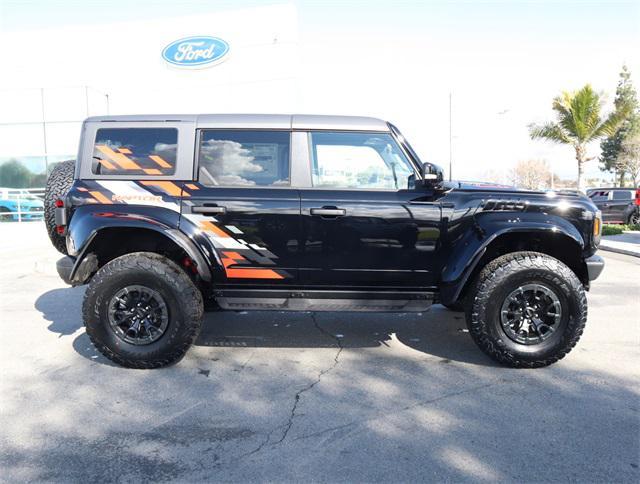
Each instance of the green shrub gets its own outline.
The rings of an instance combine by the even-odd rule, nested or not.
[[[624,227],[623,225],[604,225],[602,230],[602,234],[603,236],[612,235],[618,235],[623,233]]]
[[[631,230],[632,231],[640,231],[640,225],[612,225],[608,224],[603,226],[602,235],[617,235],[621,234],[625,231]]]

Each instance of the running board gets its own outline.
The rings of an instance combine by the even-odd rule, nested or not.
[[[420,312],[428,310],[434,301],[434,294],[430,293],[406,292],[377,292],[343,291],[303,291],[295,292],[276,290],[272,291],[266,290],[218,290],[215,298],[220,307],[227,310],[267,310],[290,311],[321,311],[380,312]]]

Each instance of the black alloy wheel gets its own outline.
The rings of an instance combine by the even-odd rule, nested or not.
[[[562,310],[559,298],[551,288],[540,284],[525,284],[512,291],[505,299],[501,308],[501,323],[506,335],[515,342],[526,345],[534,345],[548,339],[559,326],[562,316]]]
[[[169,314],[167,306],[160,293],[150,288],[139,285],[131,285],[123,288],[111,298],[108,311],[109,323],[114,333],[124,341],[136,345],[144,345],[152,343],[160,339],[165,332],[169,321]]]

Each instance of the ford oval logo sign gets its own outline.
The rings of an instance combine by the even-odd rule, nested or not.
[[[205,36],[195,36],[181,39],[175,41],[166,46],[162,52],[162,57],[170,64],[181,67],[193,67],[210,66],[223,60],[229,50],[229,44],[223,40],[215,37]]]

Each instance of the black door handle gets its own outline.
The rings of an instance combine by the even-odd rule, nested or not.
[[[194,213],[206,214],[210,215],[217,214],[226,214],[226,207],[220,206],[211,205],[209,206],[205,205],[203,206],[193,206],[191,210],[193,214]]]
[[[330,217],[337,217],[346,215],[346,210],[339,208],[332,208],[325,207],[321,208],[311,208],[310,213],[315,216]]]

